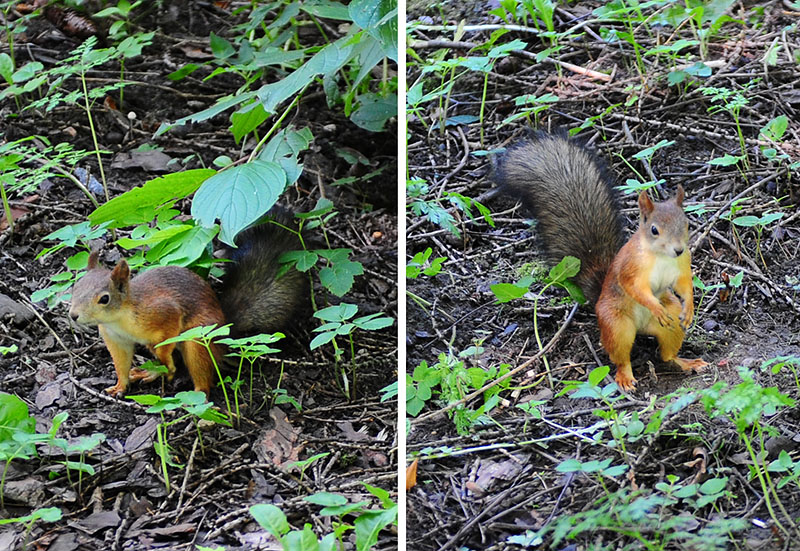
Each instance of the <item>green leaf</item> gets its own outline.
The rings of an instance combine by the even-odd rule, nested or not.
[[[317,0],[312,2],[300,4],[300,8],[304,11],[315,16],[323,18],[347,21],[351,20],[347,7],[339,2],[334,2],[326,0]]]
[[[357,511],[362,511],[369,505],[369,501],[361,501],[356,503],[349,503],[342,505],[326,507],[320,510],[320,515],[327,516],[337,516],[341,517]]]
[[[729,166],[734,165],[745,158],[742,156],[733,156],[727,153],[722,157],[714,158],[708,162],[709,165],[720,166]]]
[[[761,135],[772,141],[778,141],[782,138],[786,131],[788,126],[788,117],[785,115],[781,115],[774,118],[765,125],[760,131]]]
[[[387,121],[392,118],[397,116],[397,98],[396,94],[391,94],[386,97],[375,97],[363,100],[360,105],[350,116],[351,121],[358,126],[366,130],[374,132],[379,132],[383,130]]]
[[[286,551],[318,551],[319,547],[319,544],[315,534],[312,530],[310,524],[306,523],[302,531],[298,530],[293,531],[284,536],[282,543]]]
[[[228,41],[216,35],[215,33],[211,32],[210,35],[210,45],[213,55],[220,60],[224,60],[234,55],[235,55],[235,49]]]
[[[336,336],[336,332],[327,332],[316,336],[311,342],[309,346],[310,350],[314,350],[319,347],[333,340]]]
[[[148,181],[143,186],[132,189],[104,204],[91,213],[88,217],[92,225],[99,225],[105,222],[110,222],[108,227],[117,228],[152,222],[156,209],[174,201],[185,197],[195,192],[205,180],[216,173],[211,169],[195,169],[182,172],[175,173]]]
[[[549,271],[549,280],[555,283],[560,283],[571,277],[577,275],[580,269],[580,260],[571,256],[566,256],[555,266]]]
[[[0,74],[7,83],[10,84],[14,81],[12,81],[13,67],[14,67],[13,62],[10,56],[6,53],[0,53]]]
[[[716,494],[723,491],[726,486],[728,481],[728,477],[718,478],[710,479],[706,480],[699,488],[700,493],[707,495],[711,495]]]
[[[490,286],[490,288],[499,303],[506,303],[516,299],[522,298],[529,290],[528,287],[524,287],[508,283],[498,283]]]
[[[295,262],[295,268],[299,271],[306,272],[316,264],[319,258],[317,254],[311,251],[290,251],[280,256],[280,262]]]
[[[254,130],[266,120],[269,116],[260,103],[255,103],[251,105],[239,110],[232,114],[231,119],[232,123],[231,130],[235,141],[238,145],[242,138]]]
[[[181,68],[167,75],[167,78],[173,81],[179,81],[181,80],[201,67],[202,66],[194,63],[188,63]]]
[[[191,214],[202,226],[211,227],[219,218],[221,227],[220,240],[229,245],[234,245],[234,239],[237,234],[269,210],[275,203],[286,187],[286,172],[276,163],[256,160],[249,163],[231,168],[216,174],[204,182],[195,195],[191,208]]]
[[[28,80],[35,76],[36,74],[41,72],[44,68],[43,64],[39,62],[29,62],[11,75],[11,80],[17,84]]]
[[[337,322],[342,322],[349,319],[357,313],[358,308],[355,304],[341,303],[338,305],[332,306],[319,310],[313,314],[315,317],[324,321]]]
[[[315,251],[321,256],[329,260],[332,265],[321,269],[319,273],[320,281],[325,287],[337,296],[341,297],[349,291],[353,284],[355,276],[363,274],[363,267],[360,263],[349,260],[350,249],[339,249],[329,250],[324,249]]]
[[[279,105],[310,84],[316,76],[321,74],[334,73],[346,64],[351,58],[354,46],[350,44],[350,37],[344,37],[326,46],[302,66],[286,77],[276,82],[262,86],[256,94],[264,109],[270,113],[274,113]]]
[[[341,495],[328,492],[319,492],[303,498],[303,500],[317,505],[328,506],[335,506],[347,504],[347,498]]]
[[[396,506],[382,511],[367,511],[363,513],[354,521],[356,536],[356,549],[359,551],[367,551],[373,547],[377,542],[380,531],[392,524],[397,522],[397,515],[398,509]]]
[[[595,386],[599,386],[600,384],[610,372],[610,367],[606,365],[604,366],[600,366],[594,369],[589,373],[588,380],[589,384]]]
[[[269,504],[257,504],[250,507],[250,513],[259,525],[272,534],[276,539],[281,540],[290,529],[287,519],[283,512],[276,506]]]

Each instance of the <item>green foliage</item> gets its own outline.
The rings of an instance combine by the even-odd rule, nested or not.
[[[353,334],[356,329],[371,331],[379,330],[394,324],[394,320],[379,313],[372,314],[352,319],[359,309],[356,305],[341,302],[339,305],[327,307],[314,313],[314,317],[326,323],[312,330],[319,334],[311,341],[310,346],[312,350],[330,342],[334,348],[335,358],[338,365],[344,351],[337,343],[336,337],[346,336],[349,342],[352,384],[348,379],[344,371],[342,371],[342,379],[345,394],[352,398],[356,388],[357,368],[355,345]]]
[[[376,545],[380,531],[397,523],[398,507],[390,498],[388,491],[363,483],[367,490],[381,501],[380,507],[376,509],[369,508],[369,501],[349,503],[344,496],[326,492],[320,492],[304,498],[306,502],[323,507],[319,514],[323,516],[338,517],[332,523],[334,531],[326,535],[319,541],[315,535],[310,524],[305,524],[302,530],[292,530],[284,514],[277,506],[269,504],[259,504],[251,506],[250,513],[259,525],[275,537],[281,545],[284,551],[333,551],[344,546],[344,535],[351,530],[355,531],[356,551],[368,551]],[[352,525],[343,520],[345,515],[356,515],[355,520]]]
[[[168,428],[189,418],[195,422],[197,435],[202,441],[200,429],[196,426],[198,419],[230,427],[231,423],[228,416],[213,408],[213,402],[208,402],[204,392],[194,391],[178,392],[174,397],[163,397],[156,395],[142,395],[128,396],[127,398],[143,405],[149,406],[146,412],[160,414],[161,420],[157,427],[154,449],[161,462],[162,473],[164,477],[166,492],[170,491],[171,487],[168,467],[180,468],[184,467],[174,460],[175,452],[169,444],[167,434]],[[165,412],[182,409],[187,413],[167,420]],[[201,330],[195,333],[204,336],[214,333],[210,328],[193,328]],[[175,339],[181,339],[187,332]],[[182,340],[190,340],[188,337]]]
[[[235,36],[230,40],[212,35],[211,44],[215,59],[211,63],[219,66],[208,78],[231,72],[242,78],[244,84],[238,93],[221,99],[214,106],[171,123],[163,123],[157,134],[163,133],[173,126],[203,121],[235,107],[232,119],[237,139],[257,127],[289,100],[297,101],[312,82],[321,81],[330,105],[341,105],[353,123],[372,131],[381,131],[388,120],[396,115],[396,79],[389,79],[384,69],[381,80],[371,81],[372,70],[378,66],[386,66],[388,59],[397,61],[397,5],[395,0],[356,0],[346,7],[338,3],[310,4],[287,3],[279,7],[281,14],[267,26],[265,19],[274,5],[255,6],[247,23],[233,29]],[[331,18],[351,23],[345,36],[324,46],[299,47],[300,37],[298,33],[301,10],[313,17]],[[261,80],[270,65],[278,65],[289,71],[286,77],[252,90],[251,85]],[[200,68],[195,64],[190,64],[170,75],[177,80]],[[253,30],[258,27],[265,28],[267,32],[262,38],[254,38]],[[339,86],[339,77],[347,84],[343,90]]]
[[[430,192],[427,183],[423,180],[408,180],[406,190],[407,196],[411,201],[408,206],[415,215],[424,216],[433,224],[438,225],[447,230],[457,237],[461,237],[461,233],[456,225],[456,221],[452,214],[441,203],[439,199],[431,200],[424,197]],[[442,196],[450,201],[451,205],[471,219],[476,219],[472,210],[473,206],[480,215],[490,226],[495,227],[489,209],[477,201],[457,193],[445,192]]]
[[[443,262],[448,259],[445,257],[437,257],[430,261],[432,250],[429,246],[425,251],[420,252],[414,255],[411,261],[409,261],[406,267],[406,277],[410,279],[415,279],[422,274],[431,277],[438,274],[441,270]]]
[[[628,536],[637,542],[637,548],[654,551],[676,548],[709,551],[724,551],[732,541],[733,535],[747,527],[745,519],[729,519],[717,517],[707,522],[698,531],[694,515],[673,515],[669,508],[679,500],[657,491],[645,490],[633,492],[623,488],[602,497],[584,511],[574,514],[557,516],[540,531],[529,531],[524,535],[508,537],[508,542],[526,547],[540,548],[546,540],[554,547],[561,547],[564,542],[574,540],[580,536],[594,534],[605,531]],[[696,510],[695,503],[686,501],[692,510]],[[718,487],[716,481],[709,486]]]
[[[27,436],[35,434],[35,419],[30,416],[27,404],[16,396],[5,393],[0,393],[0,461],[8,462],[16,458],[29,459],[38,456],[33,442],[27,439]]]
[[[509,370],[509,366],[505,364],[488,367],[467,367],[464,359],[472,357],[477,360],[484,350],[476,345],[464,351],[457,357],[447,353],[441,353],[438,358],[438,362],[429,366],[426,361],[421,362],[411,375],[406,374],[406,410],[408,415],[416,417],[435,394],[439,403],[446,405],[458,402],[472,391],[477,390],[506,374]],[[466,435],[473,426],[489,423],[488,413],[499,404],[501,392],[509,388],[510,380],[506,379],[483,393],[483,402],[477,409],[472,409],[461,402],[448,412],[459,434]]]
[[[351,319],[358,311],[358,307],[352,304],[343,303],[314,312],[313,316],[328,323],[314,329],[314,332],[321,333],[312,340],[310,347],[312,350],[322,345],[335,340],[337,336],[351,335],[355,329],[359,329],[371,331],[382,329],[393,324],[394,320],[378,313]]]

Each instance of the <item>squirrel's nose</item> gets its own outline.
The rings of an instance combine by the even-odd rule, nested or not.
[[[684,249],[685,248],[678,248],[674,249],[677,258],[679,256],[683,253]]]
[[[69,315],[72,319],[73,321],[77,321],[79,316],[77,313],[70,312]]]

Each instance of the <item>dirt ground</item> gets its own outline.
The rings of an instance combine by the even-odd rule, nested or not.
[[[257,365],[254,386],[244,385],[243,416],[232,428],[213,426],[198,433],[188,418],[171,425],[168,434],[176,467],[170,469],[172,488],[167,493],[153,444],[158,418],[130,400],[109,398],[102,390],[116,380],[109,356],[95,329],[81,329],[70,322],[64,302],[49,310],[44,303],[30,304],[30,294],[46,285],[75,249],[66,249],[38,261],[35,256],[47,245],[43,237],[64,226],[82,222],[93,209],[87,198],[65,179],[50,178],[31,194],[10,197],[19,217],[13,233],[4,225],[0,237],[0,288],[5,308],[0,319],[0,346],[17,345],[18,352],[0,358],[0,391],[22,397],[44,433],[57,413],[69,414],[58,435],[71,440],[101,432],[107,439],[84,458],[98,474],[66,480],[62,455],[41,450],[37,461],[12,461],[5,476],[5,518],[23,516],[40,507],[60,507],[64,518],[53,524],[37,522],[28,538],[28,549],[72,550],[125,549],[194,549],[194,543],[235,549],[278,548],[247,512],[254,503],[278,504],[296,530],[309,522],[319,536],[330,533],[335,521],[353,522],[353,516],[321,516],[319,507],[302,499],[321,490],[342,495],[351,503],[366,500],[371,508],[379,504],[362,483],[387,489],[396,502],[396,401],[380,402],[380,390],[397,379],[397,324],[382,331],[356,334],[357,397],[349,401],[342,392],[342,374],[329,347],[308,351],[316,321],[301,318],[289,339],[278,344],[282,352]],[[206,67],[175,84],[164,77],[190,61],[186,52],[208,50],[209,33],[225,36],[230,25],[242,23],[248,12],[235,16],[211,3],[179,1],[160,9],[149,9],[135,22],[139,29],[157,31],[153,44],[126,64],[126,79],[139,83],[125,88],[125,115],[99,104],[93,110],[113,196],[182,165],[152,167],[121,163],[124,154],[144,144],[155,145],[172,160],[186,160],[185,168],[209,167],[220,154],[237,160],[243,153],[230,136],[228,114],[153,139],[159,125],[202,110],[241,86],[241,79],[225,75],[204,82],[213,67]],[[356,303],[361,314],[380,312],[397,319],[396,125],[379,134],[359,129],[338,110],[329,109],[322,88],[315,85],[284,121],[284,127],[309,128],[316,139],[301,157],[306,171],[281,201],[296,212],[311,210],[321,195],[332,200],[340,214],[328,224],[330,247],[350,247],[365,270],[344,300],[317,289],[317,304]],[[13,99],[1,105],[3,138],[8,141],[33,135],[93,150],[85,114],[77,107],[62,106],[50,112],[18,111]],[[37,18],[16,41],[20,61],[39,60],[48,68],[65,58],[81,41],[63,36],[50,22]],[[180,366],[177,378],[162,389],[159,382],[132,387],[128,393],[174,393],[193,388],[188,376]],[[0,527],[0,549],[21,549],[24,527],[14,524]],[[299,412],[289,404],[270,408],[271,393],[279,385],[303,407]],[[362,176],[383,166],[387,175],[332,188],[334,179]],[[119,68],[101,67],[87,75],[96,83],[114,82]],[[396,535],[384,529],[374,549],[396,549]],[[324,454],[303,471],[284,468],[289,463]],[[99,176],[93,156],[80,166]],[[137,350],[135,366],[151,358],[145,349]],[[116,257],[110,242],[100,242],[109,260]],[[221,389],[215,388],[210,400],[224,405]],[[352,529],[345,537],[346,548],[355,548]],[[188,215],[188,200],[178,206]],[[349,347],[342,361],[350,364]],[[173,411],[165,419],[177,421]]]
[[[497,304],[490,285],[515,282],[532,269],[546,273],[536,233],[521,206],[492,192],[490,151],[506,147],[525,135],[525,119],[500,127],[500,123],[515,110],[513,97],[554,93],[559,101],[539,115],[537,129],[572,128],[618,104],[580,135],[608,164],[618,183],[635,176],[623,158],[644,175],[646,168],[630,156],[665,139],[676,143],[652,156],[651,173],[667,181],[657,192],[665,200],[680,182],[686,190],[686,205],[704,204],[704,212],[689,215],[694,274],[708,287],[744,271],[743,284],[726,298],[714,289],[698,304],[701,292],[695,289],[696,322],[683,345],[683,357],[703,357],[710,365],[702,373],[687,375],[659,360],[654,338],[638,337],[631,356],[638,387],[613,405],[625,415],[639,414],[644,424],[678,396],[709,388],[721,380],[735,386],[742,381],[737,368],[746,367],[761,386],[774,386],[796,400],[799,392],[790,370],[774,374],[761,367],[766,359],[800,354],[800,246],[800,190],[796,173],[767,162],[758,152],[758,130],[777,115],[787,115],[791,129],[784,138],[786,150],[795,162],[800,152],[796,123],[800,84],[796,64],[783,59],[765,71],[758,49],[797,18],[776,4],[766,4],[762,26],[730,29],[709,46],[708,58],[723,62],[701,85],[738,88],[753,80],[740,120],[752,164],[747,172],[707,164],[708,160],[740,151],[735,126],[727,113],[709,115],[710,100],[692,88],[682,96],[663,79],[669,68],[646,63],[649,81],[627,109],[623,106],[641,80],[632,66],[630,46],[599,41],[597,25],[588,24],[588,32],[552,56],[559,60],[614,76],[607,82],[516,54],[498,61],[488,76],[484,122],[456,123],[440,129],[439,117],[480,116],[483,76],[473,72],[457,79],[444,114],[438,101],[431,102],[409,119],[408,176],[426,181],[429,192],[414,200],[437,201],[455,218],[460,238],[407,208],[407,261],[430,246],[433,257],[446,257],[441,274],[408,281],[409,291],[422,300],[408,300],[408,372],[448,351],[454,355],[478,344],[484,351],[465,360],[470,367],[520,366],[539,351],[533,329],[533,301]],[[720,418],[710,419],[696,399],[680,410],[654,439],[629,445],[631,474],[599,484],[597,478],[554,471],[567,458],[602,460],[616,455],[580,435],[597,421],[598,400],[575,400],[559,394],[563,381],[583,381],[595,366],[608,364],[592,309],[584,306],[573,312],[562,290],[548,289],[538,304],[538,323],[543,345],[558,335],[548,358],[555,385],[550,388],[541,360],[516,373],[497,407],[465,436],[458,435],[451,419],[433,413],[446,405],[433,399],[411,425],[408,448],[410,458],[420,457],[417,484],[408,494],[408,549],[422,550],[516,548],[509,538],[530,533],[563,516],[593,510],[605,492],[634,487],[649,489],[673,473],[683,480],[696,475],[696,453],[707,454],[710,473],[728,476],[731,496],[700,520],[699,527],[719,516],[746,519],[748,527],[722,545],[744,549],[799,549],[800,543],[763,528],[758,521],[770,518],[759,489],[750,477],[733,424]],[[453,45],[451,31],[424,29],[411,32],[410,46],[423,59],[486,55],[484,51],[470,51],[470,44],[485,44],[492,29],[467,31]],[[500,23],[485,14],[497,4],[467,2],[440,11],[415,4],[407,21],[435,25],[463,20],[468,26]],[[552,549],[651,549],[624,534],[599,528]],[[782,212],[783,218],[759,234],[752,228],[736,228],[716,215],[744,196],[738,216]],[[771,439],[780,439],[790,452],[798,446],[798,409],[789,407],[769,419]],[[476,213],[471,218],[448,202],[445,192],[455,192],[480,201],[491,209],[494,228]],[[564,30],[589,18],[596,2],[557,9],[556,30]],[[790,516],[798,518],[800,494],[795,483],[777,491]],[[522,39],[534,54],[544,48],[534,34],[509,33],[496,44]],[[638,223],[635,195],[622,199],[628,234]],[[540,421],[517,406],[542,400]],[[663,36],[640,36],[643,46],[665,42],[671,29]],[[409,89],[422,78],[418,64],[409,67]],[[677,505],[663,509],[665,516],[687,513]],[[429,74],[425,94],[440,83]],[[666,549],[689,549],[674,540]],[[686,29],[669,39],[690,38]],[[796,37],[790,40],[792,52],[798,48]]]

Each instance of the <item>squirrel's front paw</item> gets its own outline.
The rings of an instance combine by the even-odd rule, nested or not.
[[[673,318],[663,306],[651,312],[654,316],[662,327],[670,326],[673,322]]]

